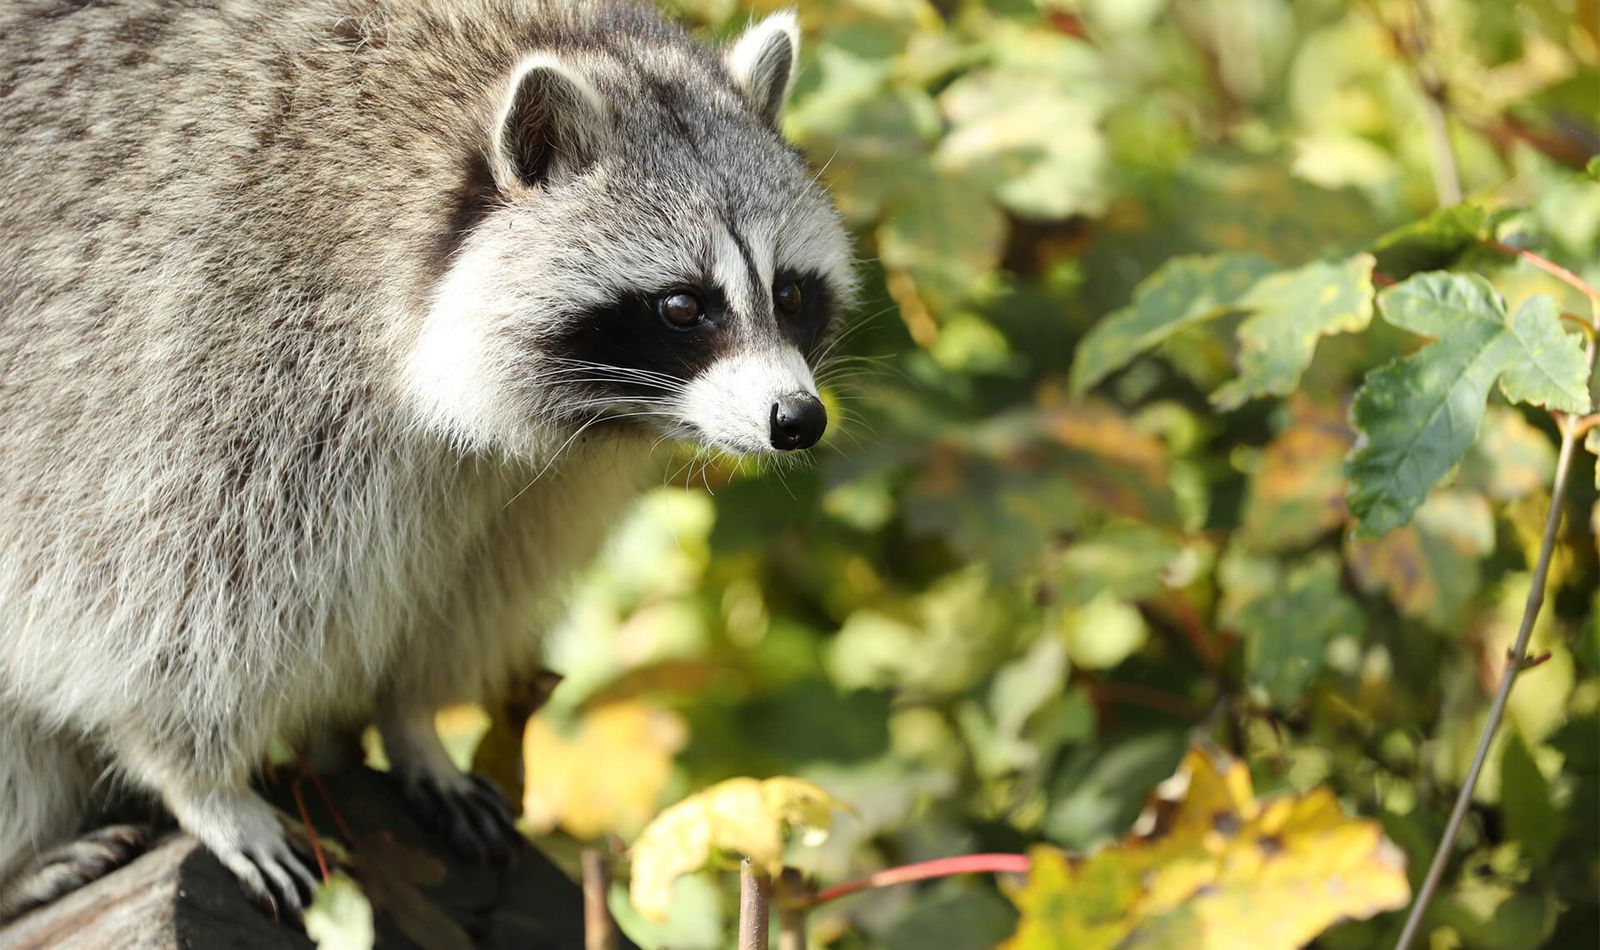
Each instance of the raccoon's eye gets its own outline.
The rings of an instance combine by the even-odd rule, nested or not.
[[[677,329],[690,329],[700,324],[705,318],[704,306],[698,297],[692,294],[680,291],[663,296],[657,303],[657,310],[662,319],[670,326]]]
[[[787,281],[776,289],[773,299],[775,307],[779,314],[788,317],[796,316],[802,308],[803,298],[800,286],[795,281]]]

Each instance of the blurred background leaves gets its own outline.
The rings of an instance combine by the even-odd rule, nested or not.
[[[567,679],[524,737],[529,825],[582,839],[631,836],[661,807],[732,776],[800,775],[849,805],[826,842],[787,857],[826,884],[921,858],[1049,845],[1080,853],[1126,836],[1154,787],[1176,771],[1196,733],[1239,756],[1256,793],[1314,795],[1378,824],[1403,853],[1413,889],[1439,836],[1520,614],[1549,492],[1555,430],[1547,413],[1489,394],[1485,417],[1438,487],[1415,486],[1420,509],[1369,538],[1354,536],[1344,459],[1358,439],[1347,414],[1365,373],[1438,346],[1373,317],[1366,282],[1444,266],[1484,274],[1511,314],[1528,305],[1587,315],[1586,301],[1540,271],[1473,243],[1499,233],[1600,282],[1600,186],[1581,169],[1600,148],[1600,8],[1591,0],[1305,0],[806,0],[804,60],[785,129],[813,161],[858,235],[865,299],[825,385],[835,424],[811,467],[767,473],[674,460],[583,585],[549,660]],[[1430,925],[1434,948],[1590,947],[1600,927],[1600,571],[1592,458],[1580,459],[1534,650],[1552,655],[1520,685]],[[813,915],[812,943],[840,948],[991,947],[1017,929],[1016,909],[989,879],[963,877],[838,901]],[[676,881],[666,923],[643,922],[617,893],[612,905],[639,941],[686,950],[727,946],[732,892],[687,876]],[[709,36],[726,35],[772,4],[674,0],[679,14]],[[1426,132],[1429,101],[1443,102],[1444,129],[1469,206],[1438,210],[1439,157]],[[1353,949],[1392,942],[1399,924],[1391,914],[1333,927],[1315,945]]]

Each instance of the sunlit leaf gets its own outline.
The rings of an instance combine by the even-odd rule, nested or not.
[[[1587,368],[1578,340],[1565,334],[1547,298],[1532,298],[1512,318],[1495,290],[1481,276],[1428,273],[1384,290],[1377,299],[1384,318],[1396,326],[1437,339],[1416,353],[1368,374],[1350,413],[1359,441],[1349,460],[1350,505],[1365,535],[1379,535],[1407,522],[1431,488],[1459,462],[1476,437],[1489,391],[1498,379],[1507,397],[1573,412],[1587,410]]]
[[[1016,214],[1036,218],[1062,218],[1075,213],[1099,211],[1106,201],[1101,180],[1106,160],[1104,143],[1096,126],[1097,111],[1092,104],[1034,72],[987,70],[970,73],[945,90],[939,100],[954,127],[939,146],[938,160],[942,165],[971,173],[990,184],[998,201]]]
[[[1074,354],[1070,383],[1072,392],[1078,396],[1138,356],[1184,328],[1241,308],[1240,300],[1259,279],[1272,270],[1272,264],[1248,254],[1211,257],[1184,257],[1171,260],[1137,286],[1131,304],[1099,320],[1085,337]]]
[[[746,858],[772,876],[780,873],[788,832],[797,831],[809,842],[819,842],[825,836],[835,811],[842,807],[821,788],[803,780],[781,777],[760,781],[749,778],[728,779],[681,801],[656,815],[632,845],[631,903],[646,919],[663,920],[667,915],[673,882],[679,877],[700,869],[717,857]]]
[[[356,882],[343,873],[335,873],[328,880],[317,887],[312,904],[304,915],[305,932],[316,944],[318,950],[369,950],[376,944],[372,905]]]
[[[1214,392],[1211,400],[1223,409],[1233,409],[1250,399],[1266,395],[1286,396],[1294,390],[1312,358],[1319,337],[1365,329],[1372,316],[1371,272],[1374,261],[1370,255],[1358,254],[1341,263],[1316,262],[1294,270],[1273,274],[1260,279],[1238,301],[1238,306],[1250,312],[1238,329],[1240,376]]]
[[[543,716],[530,719],[523,738],[523,761],[528,764],[525,781],[524,816],[532,828],[546,830],[559,826],[576,838],[587,839],[609,833],[632,834],[653,814],[670,773],[674,756],[686,740],[685,728],[678,716],[634,700],[622,700],[584,713],[572,738],[562,735]]]
[[[1080,860],[1050,848],[1034,848],[1028,882],[1012,897],[1023,917],[1006,950],[1112,950],[1116,948],[1297,950],[1335,923],[1402,907],[1410,897],[1402,853],[1386,839],[1377,823],[1347,817],[1330,789],[1318,788],[1302,796],[1290,794],[1256,799],[1245,764],[1196,749],[1187,756],[1171,797],[1159,797],[1151,803],[1147,828]]]

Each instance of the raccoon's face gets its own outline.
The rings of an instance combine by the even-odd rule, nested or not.
[[[781,13],[754,26],[718,59],[680,43],[531,56],[509,76],[473,189],[483,200],[453,257],[410,355],[406,384],[431,423],[468,448],[546,459],[593,426],[641,428],[743,455],[810,448],[828,425],[812,370],[837,315],[853,295],[849,242],[815,175],[775,130],[793,75],[798,33],[792,16]]]

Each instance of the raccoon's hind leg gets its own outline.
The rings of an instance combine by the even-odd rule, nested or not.
[[[46,728],[24,711],[0,706],[0,924],[106,874],[139,852],[143,839],[127,828],[69,843],[90,812],[90,794],[96,772],[94,758],[77,738]]]
[[[379,724],[390,765],[390,773],[411,809],[425,822],[447,837],[456,849],[480,860],[506,860],[523,851],[528,842],[515,827],[514,817],[503,795],[481,776],[461,773],[451,762],[435,728],[431,709],[396,709],[388,702],[380,712]]]

